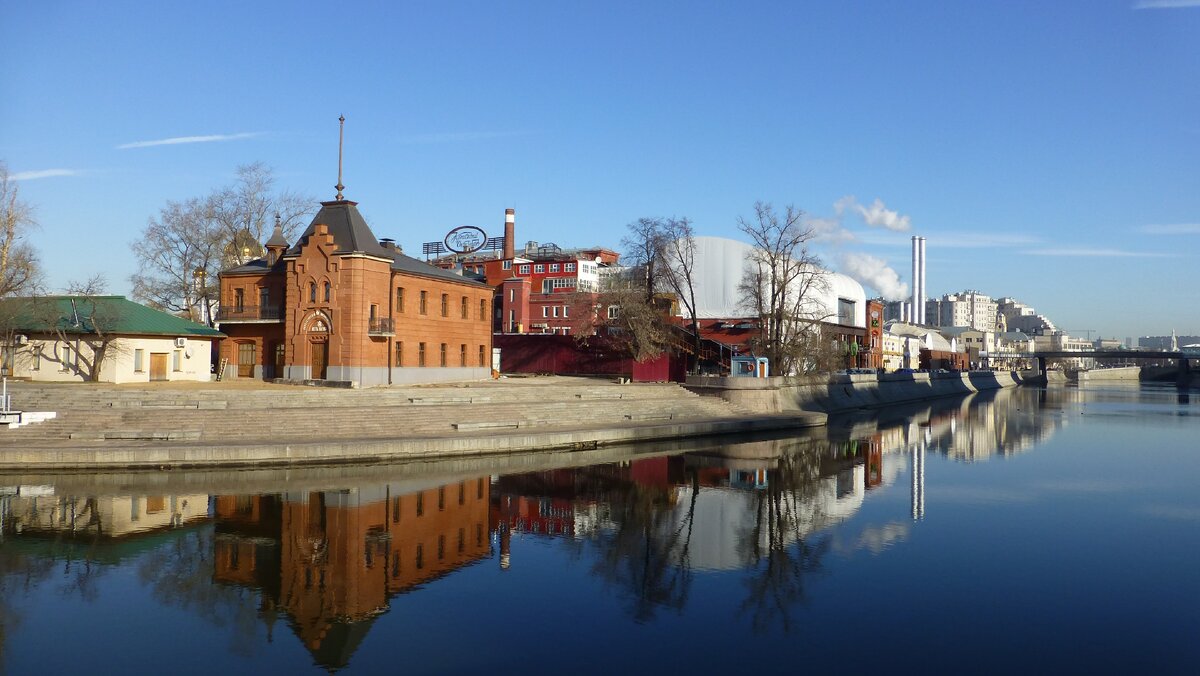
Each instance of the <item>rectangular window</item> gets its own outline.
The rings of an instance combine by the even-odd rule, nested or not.
[[[509,302],[511,303],[515,301],[515,289],[510,289],[509,298]]]
[[[530,264],[521,264],[518,269],[518,273],[527,275],[530,271]]]
[[[402,314],[405,310],[405,289],[399,286],[396,290],[396,311]]]
[[[505,260],[502,264],[502,269],[506,270],[510,270],[512,268],[512,264],[513,264],[512,260]]]
[[[558,263],[554,263],[549,265],[549,272],[554,273],[559,272],[560,267]]]
[[[62,371],[68,371],[70,368],[72,357],[72,348],[68,345],[62,345],[60,369]]]
[[[842,298],[838,298],[838,323],[844,325],[853,325],[855,318],[855,301]]]
[[[542,314],[543,318],[545,318],[549,316],[549,309],[547,306],[543,306],[542,309]]]
[[[447,366],[447,343],[440,343],[440,366],[444,367]]]
[[[32,349],[32,359],[31,370],[40,370],[40,366],[42,355],[42,345],[35,345]]]
[[[172,371],[177,372],[182,371],[182,357],[183,353],[182,350],[174,350],[172,354]]]
[[[614,305],[607,308],[607,315],[609,319],[615,319],[619,317],[620,310],[619,306]]]
[[[481,299],[479,306],[479,312],[478,319],[481,321],[485,321],[487,318],[487,299]]]
[[[270,293],[269,288],[265,287],[259,288],[259,300],[260,312],[270,306]]]
[[[556,289],[574,287],[576,284],[576,279],[567,277],[556,277],[543,279],[542,293],[550,293]]]
[[[144,369],[144,349],[135,349],[134,354],[134,372],[142,372]]]
[[[419,296],[419,313],[423,315],[427,313],[427,291],[421,290]]]
[[[569,310],[569,306],[564,305],[562,308],[562,314],[563,318],[568,317]]]
[[[478,362],[479,367],[486,367],[485,358],[485,345],[479,345],[478,352]]]
[[[423,342],[419,342],[418,347],[418,366],[423,368],[426,364],[426,344]]]
[[[374,304],[369,305],[369,320],[372,322],[378,318],[378,305]]]
[[[461,319],[469,319],[469,298],[466,296],[461,296]]]
[[[564,272],[576,272],[576,263],[566,263],[564,266]]]
[[[448,294],[441,294],[441,316],[446,317],[448,316]]]
[[[559,306],[555,306],[554,305],[552,315],[553,313],[553,317],[557,318],[559,315]]]
[[[545,268],[544,264],[535,264],[534,271],[536,273],[543,273],[545,269]]]
[[[403,341],[398,341],[394,344],[395,356],[395,367],[403,366]]]
[[[242,312],[244,309],[244,290],[240,288],[234,290],[234,308],[236,312]]]
[[[467,348],[466,344],[460,344],[460,366],[465,367],[467,360]]]

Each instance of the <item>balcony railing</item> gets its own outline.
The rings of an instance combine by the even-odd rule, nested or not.
[[[368,335],[381,335],[379,336],[395,335],[394,320],[390,318],[377,318],[369,320],[368,331]]]
[[[280,306],[220,306],[218,310],[218,320],[227,322],[234,321],[278,321],[283,319],[283,314]]]

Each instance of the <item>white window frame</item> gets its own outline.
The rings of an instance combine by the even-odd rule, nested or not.
[[[511,269],[513,264],[512,260],[505,260],[502,264],[502,269],[506,270],[510,270]]]
[[[545,265],[540,263],[534,265],[534,274],[540,273],[544,273],[545,269]]]
[[[559,267],[560,267],[558,263],[554,263],[549,265],[549,272],[554,273],[559,272]]]
[[[527,275],[530,271],[530,264],[521,264],[518,269],[518,273]]]

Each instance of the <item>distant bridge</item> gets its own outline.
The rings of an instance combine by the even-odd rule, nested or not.
[[[1054,350],[1050,351],[1018,352],[980,352],[980,358],[1000,358],[1013,359],[1046,358],[1133,359],[1148,359],[1169,360],[1200,359],[1200,350],[1155,351],[1151,350],[1110,350],[1076,351]]]
[[[980,360],[1003,359],[1036,359],[1039,374],[1046,374],[1046,360],[1052,358],[1093,359],[1160,360],[1176,360],[1179,365],[1179,381],[1186,382],[1190,377],[1190,360],[1200,360],[1200,350],[1190,348],[1185,350],[1165,351],[1139,350],[1108,350],[1076,351],[1054,350],[1027,352],[980,352]]]

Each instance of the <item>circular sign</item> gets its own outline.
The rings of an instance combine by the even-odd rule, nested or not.
[[[447,234],[444,240],[447,249],[455,253],[466,254],[481,250],[486,245],[487,237],[485,231],[478,227],[464,225],[453,229]]]

